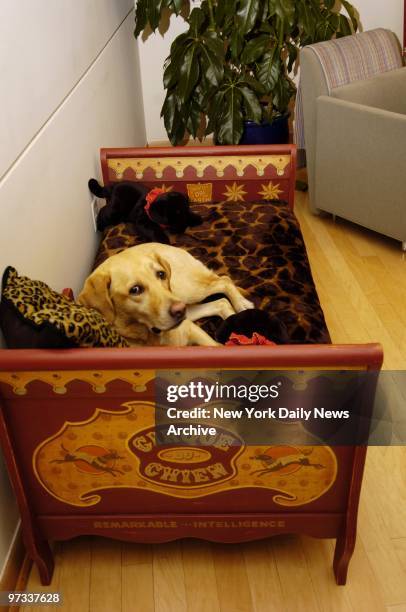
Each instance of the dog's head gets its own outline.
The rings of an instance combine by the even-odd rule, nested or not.
[[[190,211],[188,196],[178,192],[167,192],[156,197],[150,209],[150,215],[152,220],[158,224],[166,227],[174,233],[183,233],[188,228],[200,224],[202,220],[199,216]]]
[[[135,332],[139,333],[140,326],[157,333],[175,328],[184,320],[186,312],[186,306],[172,293],[170,285],[171,270],[169,265],[152,247],[146,255],[144,251],[141,256],[137,256],[136,246],[108,259],[91,274],[86,281],[83,289],[78,298],[79,302],[100,312],[108,322],[112,323],[124,337],[131,338]]]

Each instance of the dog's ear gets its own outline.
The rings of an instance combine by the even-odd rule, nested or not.
[[[87,279],[82,290],[77,299],[78,302],[88,307],[93,308],[100,312],[110,324],[114,321],[115,312],[113,303],[111,299],[109,290],[111,282],[111,276],[109,272],[100,272],[96,269]]]
[[[160,255],[156,254],[156,259],[157,261],[162,267],[165,271],[169,282],[170,284],[171,274],[171,268],[169,263]]]

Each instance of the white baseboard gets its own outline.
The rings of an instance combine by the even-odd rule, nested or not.
[[[24,590],[26,584],[31,566],[31,563],[28,559],[22,537],[21,522],[19,521],[14,533],[0,576],[0,591]]]

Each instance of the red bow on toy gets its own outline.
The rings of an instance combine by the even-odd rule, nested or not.
[[[144,209],[149,219],[154,222],[154,221],[151,215],[150,208],[153,203],[157,198],[159,196],[165,193],[165,190],[157,187],[158,188],[153,188],[146,196],[145,198],[146,202]],[[168,227],[168,226],[161,224],[160,223],[160,227],[164,229]]]
[[[238,345],[271,345],[276,346],[276,344],[256,332],[253,333],[251,339],[244,335],[240,335],[233,332],[230,336],[228,340],[225,344],[229,346]]]
[[[150,208],[152,204],[156,199],[157,197],[166,192],[161,188],[154,188],[147,194],[145,198],[147,203],[144,207],[144,209],[148,216],[150,217]]]

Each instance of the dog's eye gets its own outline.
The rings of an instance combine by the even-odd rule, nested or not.
[[[144,289],[144,287],[140,285],[135,285],[130,289],[129,293],[132,295],[139,295],[143,293]]]
[[[161,270],[159,271],[157,271],[156,275],[159,279],[163,280],[167,279],[165,278],[167,277],[165,272]]]

